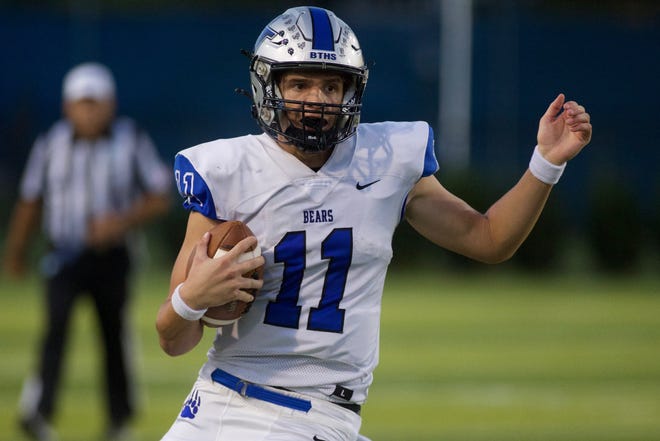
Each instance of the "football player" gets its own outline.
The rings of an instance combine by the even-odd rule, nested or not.
[[[381,298],[395,228],[404,219],[432,243],[480,261],[494,263],[509,259],[530,232],[566,162],[579,153],[591,138],[590,118],[582,106],[559,95],[551,103],[540,121],[537,140],[528,171],[483,215],[444,188],[435,177],[438,166],[435,156],[433,131],[425,121],[360,124],[360,111],[368,74],[360,44],[350,27],[330,11],[315,7],[295,7],[284,12],[267,25],[256,40],[249,67],[254,115],[264,134],[211,141],[182,151],[175,158],[175,174],[185,206],[190,212],[185,238],[171,274],[170,294],[158,312],[157,327],[163,351],[171,355],[185,354],[199,343],[205,329],[199,320],[206,308],[236,300],[254,300],[245,290],[260,289],[249,312],[234,324],[219,328],[212,346],[180,414],[163,440],[223,440],[352,441],[359,438],[360,414],[377,363]],[[245,239],[221,259],[207,258],[208,229],[224,220],[242,220],[256,235]],[[241,263],[236,258],[258,241],[263,255]],[[241,276],[265,263],[263,281]],[[187,259],[195,249],[195,258],[186,278]]]

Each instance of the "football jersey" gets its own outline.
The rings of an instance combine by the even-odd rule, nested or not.
[[[219,328],[202,373],[208,376],[216,367],[254,383],[288,388],[303,393],[328,399],[332,396],[359,403],[364,402],[378,359],[379,331],[381,300],[386,271],[392,256],[392,236],[403,215],[407,195],[420,178],[433,174],[437,169],[431,128],[424,122],[386,122],[360,125],[355,136],[336,146],[327,162],[316,173],[283,149],[266,134],[212,141],[179,152],[175,159],[175,177],[186,208],[215,220],[242,220],[256,235],[265,261],[264,284],[249,312],[235,323]]]

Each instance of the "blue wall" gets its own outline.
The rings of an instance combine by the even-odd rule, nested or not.
[[[587,105],[596,130],[590,149],[571,163],[557,191],[564,194],[579,222],[590,181],[605,172],[633,186],[645,214],[654,211],[660,159],[657,146],[660,133],[657,110],[660,97],[660,28],[657,16],[631,19],[611,15],[532,10],[508,1],[506,7],[476,8],[474,40],[472,155],[474,171],[510,183],[525,169],[534,142],[538,120],[553,97],[561,91]],[[72,64],[94,58],[111,66],[118,79],[120,110],[138,119],[152,134],[163,154],[169,159],[179,149],[214,138],[234,136],[258,130],[249,113],[249,100],[234,93],[236,87],[248,88],[247,60],[238,50],[251,47],[260,29],[272,18],[272,13],[179,10],[136,14],[108,13],[92,19],[56,12],[0,9],[0,60],[0,198],[12,200],[18,177],[33,138],[59,116],[61,78]],[[337,10],[357,32],[368,59],[373,62],[363,115],[363,121],[425,119],[437,126],[438,14],[409,12],[405,20],[384,10],[356,16],[347,11]]]

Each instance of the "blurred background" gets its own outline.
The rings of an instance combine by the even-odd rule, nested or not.
[[[594,265],[607,269],[637,270],[660,245],[660,158],[657,107],[660,97],[660,3],[652,0],[611,1],[607,0],[358,0],[354,1],[311,1],[307,3],[332,9],[356,30],[371,68],[362,121],[397,120],[427,120],[434,126],[440,166],[439,178],[450,188],[482,211],[520,176],[526,167],[534,144],[538,119],[559,91],[585,105],[592,116],[595,134],[587,151],[571,162],[536,232],[544,241],[542,256],[533,256],[538,247],[533,236],[518,257],[525,265],[550,267],[565,260],[577,251]],[[259,132],[249,113],[249,99],[234,92],[237,87],[248,89],[248,62],[239,49],[251,49],[257,34],[273,17],[296,2],[274,1],[78,0],[1,0],[0,5],[0,38],[2,42],[0,81],[0,201],[6,208],[13,204],[22,167],[34,138],[60,116],[61,77],[78,62],[97,60],[109,65],[116,75],[120,111],[136,118],[152,135],[159,149],[170,162],[177,150],[213,139]],[[168,238],[179,237],[183,215],[177,203],[169,224],[158,226]],[[396,244],[407,263],[418,254],[414,245],[407,254],[405,245],[418,241],[404,226]],[[157,252],[168,265],[178,244],[170,239],[172,248]],[[6,225],[8,210],[1,211],[0,226]]]
[[[660,2],[653,0],[385,0],[309,1],[305,3],[332,9],[355,30],[371,68],[361,120],[427,120],[434,128],[442,183],[482,212],[521,176],[532,154],[539,119],[559,91],[587,106],[595,131],[589,147],[569,164],[534,232],[511,262],[493,267],[477,264],[429,245],[406,225],[400,227],[394,241],[393,289],[406,295],[442,290],[425,315],[413,302],[385,300],[383,360],[365,420],[367,433],[382,439],[498,439],[658,439],[660,406],[660,315],[660,119]],[[60,116],[62,77],[73,64],[93,60],[107,64],[116,74],[120,112],[139,120],[170,164],[176,151],[208,140],[259,132],[250,115],[250,101],[234,89],[249,88],[248,61],[239,50],[250,49],[263,26],[296,1],[73,0],[0,0],[0,207],[0,229],[4,232],[25,161],[34,139]],[[150,276],[141,280],[135,315],[142,342],[141,370],[148,398],[166,409],[146,409],[142,439],[155,439],[170,422],[202,360],[168,359],[157,348],[152,320],[166,291],[168,271],[183,236],[185,215],[177,199],[167,219],[147,229],[146,246]],[[3,415],[13,412],[23,373],[30,365],[39,316],[22,318],[24,311],[40,302],[35,278],[23,285],[2,281],[3,292],[31,292],[30,296],[3,299],[0,342],[6,356],[0,366]],[[68,382],[85,381],[68,402],[89,399],[88,369],[87,333],[77,332],[76,370]],[[419,348],[429,358],[412,367],[407,352],[421,334],[450,351],[430,359],[436,348]],[[554,386],[565,387],[575,407],[570,417]],[[63,418],[80,425],[82,408],[72,403]],[[431,388],[440,400],[449,398],[445,407],[419,400]],[[622,411],[610,419],[605,403],[618,400]],[[77,326],[78,331],[93,326],[86,312]],[[540,415],[547,416],[542,429],[529,426]],[[404,405],[419,412],[401,418],[399,412]],[[550,408],[564,413],[560,429]],[[417,278],[409,269],[433,269]],[[437,419],[440,410],[453,422]],[[177,389],[164,399],[165,388]],[[596,382],[582,387],[585,377]]]

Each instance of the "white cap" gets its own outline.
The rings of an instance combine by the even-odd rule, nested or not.
[[[91,99],[100,100],[112,99],[115,95],[115,84],[113,76],[109,69],[105,66],[98,63],[90,62],[78,65],[69,71],[66,75],[63,82],[63,99],[66,101],[74,101],[87,98]]]

